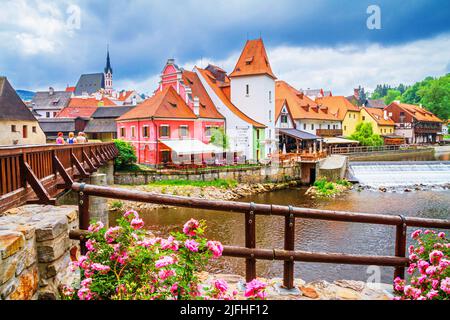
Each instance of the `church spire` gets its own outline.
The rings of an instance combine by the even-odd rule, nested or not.
[[[107,57],[106,66],[104,70],[104,72],[106,75],[109,71],[112,75],[113,72],[110,61],[109,50],[109,46],[108,44],[107,51]]]

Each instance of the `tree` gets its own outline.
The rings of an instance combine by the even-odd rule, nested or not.
[[[366,123],[359,123],[356,128],[356,130],[350,137],[350,139],[354,140],[359,141],[362,146],[380,146],[384,144],[383,140],[380,136],[373,133],[372,123],[364,122]]]
[[[210,143],[217,146],[221,147],[224,149],[228,149],[229,145],[229,138],[222,127],[218,128],[216,128],[212,129]]]
[[[422,86],[418,89],[417,94],[420,98],[419,102],[423,105],[430,111],[440,118],[446,120],[450,118],[450,74],[437,79],[429,80],[426,84]]]
[[[117,170],[122,169],[124,169],[136,163],[137,159],[136,155],[135,150],[132,144],[124,141],[116,139],[114,142],[120,154],[116,157],[115,162],[115,167]]]
[[[384,101],[387,106],[395,100],[401,100],[401,95],[400,91],[392,89],[391,89],[389,90],[388,90],[387,94],[384,98]]]

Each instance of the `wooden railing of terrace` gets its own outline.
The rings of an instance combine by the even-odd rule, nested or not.
[[[58,145],[54,144],[0,147],[0,212],[27,203],[54,204],[56,195],[64,189],[70,189],[74,179],[83,179],[110,160],[115,158],[118,153],[114,143],[89,143],[85,144]]]
[[[394,277],[405,277],[405,268],[410,260],[406,256],[406,249],[407,227],[439,228],[450,229],[450,220],[427,219],[397,215],[384,215],[335,211],[301,208],[290,206],[211,200],[167,195],[124,189],[74,183],[71,189],[78,193],[80,220],[80,230],[70,231],[70,237],[81,241],[82,254],[86,252],[85,243],[90,218],[89,209],[89,197],[91,196],[182,207],[194,208],[204,210],[214,210],[230,213],[234,212],[243,214],[243,221],[245,225],[245,246],[240,247],[232,246],[224,246],[223,255],[245,259],[246,263],[246,280],[250,281],[256,278],[256,259],[267,260],[280,260],[284,262],[283,286],[289,289],[294,288],[294,265],[295,261],[306,262],[344,264],[390,266],[395,267]],[[295,225],[296,219],[312,219],[393,226],[396,228],[395,255],[389,256],[359,255],[336,253],[310,252],[295,250]],[[285,217],[284,236],[284,249],[264,249],[256,248],[256,219],[258,215],[268,215]]]

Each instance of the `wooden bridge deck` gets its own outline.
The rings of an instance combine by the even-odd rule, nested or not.
[[[86,144],[62,145],[40,145],[0,147],[0,212],[27,203],[54,204],[56,195],[70,189],[74,180],[81,180],[89,177],[90,173],[94,172],[108,161],[113,159],[118,155],[118,151],[113,143],[88,143]]]

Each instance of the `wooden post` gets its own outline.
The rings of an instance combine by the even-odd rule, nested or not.
[[[89,196],[84,192],[84,188],[85,184],[83,182],[80,186],[80,190],[78,193],[78,197],[79,219],[79,229],[82,230],[88,230],[89,226],[90,219],[89,210]],[[85,244],[86,240],[84,238],[80,240],[80,244],[81,254],[86,254],[87,250]]]
[[[256,229],[255,216],[254,212],[255,208],[255,204],[252,202],[250,205],[250,211],[245,213],[245,244],[246,248],[256,248]],[[256,278],[256,262],[253,253],[251,257],[246,259],[246,282],[249,282]]]
[[[285,216],[285,228],[284,249],[287,251],[295,251],[295,219],[292,213],[293,206],[289,206],[290,213]],[[290,256],[290,261],[284,261],[283,282],[283,286],[288,289],[294,288],[294,256]]]
[[[397,225],[396,228],[396,235],[395,252],[395,256],[400,257],[405,257],[406,251],[406,239],[407,227],[406,220],[404,216],[400,215],[400,217],[402,220],[401,224]],[[400,266],[402,267],[396,267],[394,273],[394,278],[399,277],[403,279],[405,279],[405,266]]]

